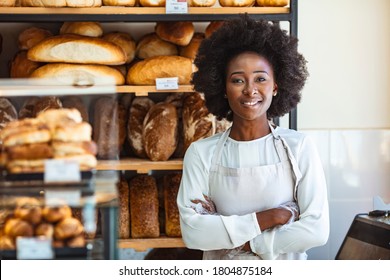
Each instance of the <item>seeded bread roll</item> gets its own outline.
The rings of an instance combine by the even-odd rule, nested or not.
[[[169,103],[157,103],[151,107],[144,119],[143,130],[143,138],[145,151],[149,159],[153,161],[166,161],[171,157],[177,147],[178,139],[178,119],[176,107]]]
[[[155,33],[150,33],[143,36],[138,42],[136,49],[136,56],[141,59],[144,59],[156,56],[178,55],[178,49],[176,45],[172,43],[163,40]]]
[[[159,229],[158,208],[159,208],[158,199],[158,192],[155,178],[149,175],[138,175],[131,179],[129,183],[130,205],[131,234],[131,238],[148,238],[159,237],[160,233]]]
[[[181,179],[181,173],[165,175],[163,181],[164,204],[165,212],[165,234],[170,237],[181,237],[180,220],[178,207],[176,201]]]
[[[63,35],[64,34],[76,34],[91,37],[101,37],[103,34],[103,30],[99,22],[64,22],[60,29],[59,34]]]
[[[43,63],[32,61],[27,58],[27,51],[19,51],[14,57],[10,64],[10,77],[13,78],[29,78],[32,73],[37,69],[43,65]]]
[[[126,55],[122,49],[118,45],[99,38],[70,34],[66,34],[49,37],[28,50],[27,57],[31,60],[41,62],[68,63],[93,64],[116,65],[120,65],[126,63]]]
[[[175,21],[173,22],[157,22],[155,28],[155,32],[160,38],[164,40],[180,46],[184,46],[188,45],[192,38],[194,34],[195,30],[194,26],[192,22],[184,21]]]
[[[135,97],[130,107],[129,112],[129,117],[127,127],[127,135],[130,147],[136,156],[143,158],[147,157],[145,152],[142,133],[143,131],[143,123],[146,115],[152,106],[155,104],[153,100],[148,97]]]
[[[124,63],[129,63],[134,60],[136,48],[136,43],[135,41],[130,34],[123,32],[109,32],[111,33],[106,33],[102,38],[117,45],[123,50],[126,55],[126,62]]]
[[[52,32],[46,29],[37,27],[29,27],[21,32],[18,37],[18,45],[20,50],[27,50],[41,42],[43,40],[49,37],[53,36]]]
[[[129,186],[127,182],[124,178],[123,179],[122,177],[117,186],[118,190],[119,199],[118,228],[118,237],[121,239],[126,239],[130,237],[130,217],[129,190]]]
[[[126,84],[141,85],[156,85],[156,78],[178,77],[178,84],[190,84],[191,77],[193,70],[193,65],[191,59],[183,57],[177,56],[156,56],[138,62],[133,65],[128,71],[126,79]]]

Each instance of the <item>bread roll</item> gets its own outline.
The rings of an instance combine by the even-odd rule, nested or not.
[[[219,4],[223,7],[250,7],[254,5],[255,4],[255,0],[219,0]]]
[[[74,34],[91,37],[101,37],[103,34],[103,30],[99,22],[64,22],[61,27],[59,33],[59,34],[63,35],[64,34]]]
[[[17,218],[12,218],[8,220],[7,220],[4,226],[4,234],[9,237],[14,239],[19,236],[29,237],[33,236],[34,231],[32,225],[25,221],[21,219]]]
[[[16,0],[0,0],[0,7],[14,7],[16,2]]]
[[[156,56],[178,55],[178,49],[176,45],[172,43],[165,41],[158,37],[156,33],[150,33],[143,36],[138,42],[136,49],[136,56],[141,59],[144,59]]]
[[[79,112],[81,116],[81,120],[85,122],[89,122],[89,116],[87,108],[85,104],[81,98],[77,96],[66,96],[61,99],[62,104],[63,108],[74,109],[75,109]]]
[[[188,5],[191,7],[211,7],[215,5],[216,1],[217,0],[188,0]]]
[[[28,160],[41,159],[46,159],[51,158],[54,156],[52,147],[47,143],[33,143],[31,144],[17,145],[6,147],[7,156],[9,160],[20,160],[24,159]]]
[[[32,61],[27,58],[27,51],[21,51],[17,53],[16,54],[10,64],[10,77],[13,78],[29,78],[32,72],[33,72],[41,66],[43,65],[43,63]]]
[[[4,98],[0,98],[0,133],[6,124],[17,119],[18,117],[15,107],[13,105],[8,99]]]
[[[159,237],[160,233],[159,229],[158,210],[159,207],[158,202],[158,192],[155,178],[149,175],[138,175],[131,179],[129,183],[130,205],[131,234],[131,238],[148,238]]]
[[[205,38],[209,38],[213,32],[217,30],[219,28],[224,24],[224,21],[213,21],[211,22],[210,22],[207,26],[205,30]]]
[[[160,38],[164,40],[180,46],[185,46],[189,44],[193,36],[195,31],[193,23],[188,21],[176,21],[174,22],[157,22],[155,28],[155,32]]]
[[[56,157],[63,157],[73,155],[88,154],[92,155],[96,155],[97,153],[97,147],[95,142],[91,141],[71,142],[53,141],[51,146],[53,151],[53,156]]]
[[[86,243],[84,235],[81,234],[81,235],[76,236],[71,238],[66,241],[66,246],[71,248],[84,247],[85,247]]]
[[[126,63],[130,63],[134,58],[135,56],[136,44],[134,40],[131,36],[130,34],[123,32],[109,32],[111,33],[106,33],[102,38],[117,45],[122,48],[122,49],[126,55],[127,59],[126,58]]]
[[[20,50],[27,50],[41,42],[43,40],[49,37],[53,36],[52,32],[46,29],[37,27],[29,27],[21,32],[18,37],[18,46]]]
[[[199,32],[195,33],[189,44],[187,46],[181,47],[180,52],[180,56],[186,57],[192,59],[190,60],[194,60],[197,54],[199,46],[205,37],[204,33],[200,33]]]
[[[137,1],[135,0],[103,0],[103,5],[106,6],[119,6],[132,7],[136,5]]]
[[[91,141],[92,130],[92,126],[88,123],[86,122],[83,122],[79,123],[69,123],[59,126],[56,127],[53,133],[52,138],[53,141],[72,142],[87,142]]]
[[[180,220],[179,212],[177,204],[177,196],[181,180],[181,173],[174,174],[164,175],[163,186],[164,197],[165,219],[165,234],[170,237],[181,237]]]
[[[205,138],[211,136],[215,133],[215,116],[210,113],[209,112],[205,104],[204,96],[199,93],[195,92],[187,95],[184,100],[183,107],[183,115],[184,145],[184,150],[186,151],[191,143],[197,140]]]
[[[19,119],[31,118],[35,117],[33,115],[33,111],[36,103],[39,99],[39,97],[37,97],[33,96],[35,97],[30,97],[25,100],[18,113]]]
[[[36,225],[40,223],[42,219],[42,209],[40,205],[40,201],[35,198],[31,197],[21,197],[16,200],[16,207],[14,211],[14,216],[30,223],[33,225]]]
[[[98,150],[97,157],[104,159],[114,159],[118,158],[126,136],[126,112],[122,104],[121,104],[115,99],[108,97],[101,97],[96,102],[94,106],[93,140],[97,143]]]
[[[50,131],[46,125],[39,126],[35,126],[27,127],[20,125],[9,130],[7,125],[3,128],[1,135],[3,147],[7,147],[16,145],[20,145],[38,143],[45,143],[51,140],[51,136]],[[7,131],[12,129],[12,132]],[[17,121],[13,121],[15,122],[20,123]]]
[[[44,172],[45,168],[45,160],[43,159],[33,159],[35,160],[27,159],[21,159],[19,160],[8,160],[6,166],[7,169],[9,173],[40,173]]]
[[[153,161],[167,161],[175,151],[178,141],[178,119],[176,107],[169,103],[157,103],[151,107],[144,119],[143,130],[144,149],[149,159]]]
[[[127,75],[126,80],[127,84],[142,85],[155,85],[156,78],[178,77],[178,84],[190,84],[191,77],[193,70],[193,65],[191,59],[183,57],[177,56],[158,56],[156,57],[152,57],[136,63],[129,69]]]
[[[103,1],[99,0],[21,0],[21,6],[30,7],[100,7]]]
[[[289,4],[289,0],[256,0],[257,5],[261,7],[283,7],[288,5]]]
[[[144,7],[164,7],[166,2],[166,0],[139,0],[140,5]]]
[[[77,64],[55,63],[51,63],[43,66],[35,70],[30,76],[32,78],[48,78],[55,79],[59,84],[63,84],[86,85],[93,85],[95,81],[101,78],[107,79],[116,85],[120,85],[124,84],[125,79],[121,73],[115,68],[104,65],[89,65]]]
[[[35,236],[42,236],[46,237],[50,239],[53,239],[54,233],[54,228],[53,224],[49,223],[40,223],[35,229]]]
[[[42,62],[72,63],[89,64],[120,65],[126,63],[126,55],[120,47],[115,44],[99,38],[90,37],[70,34],[64,34],[50,37],[42,41],[33,47],[29,49],[27,55],[28,59],[35,61]]]
[[[66,205],[62,205],[64,206],[53,207],[45,206],[42,211],[43,216],[44,220],[45,220],[50,223],[56,223],[60,221],[61,220],[68,218],[72,216],[72,212],[70,207]]]
[[[102,0],[66,0],[67,2],[67,7],[101,7],[102,5]]]
[[[55,239],[62,240],[75,237],[83,233],[83,227],[81,223],[78,219],[72,217],[68,217],[58,222],[55,226],[54,231],[54,235]]]
[[[16,249],[15,244],[12,238],[4,235],[5,236],[0,236],[0,251],[5,250],[14,250]],[[1,7],[1,3],[0,5]]]
[[[127,127],[127,135],[130,147],[136,156],[143,158],[147,157],[145,152],[142,134],[143,128],[143,123],[146,115],[151,107],[156,103],[148,97],[135,97],[130,107],[129,112],[129,117]]]
[[[129,186],[127,182],[123,177],[118,183],[117,187],[118,191],[119,208],[118,219],[118,237],[121,239],[126,239],[130,237],[130,217],[129,190]]]

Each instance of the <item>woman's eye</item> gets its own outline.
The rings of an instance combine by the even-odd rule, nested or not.
[[[263,77],[258,77],[257,79],[256,77],[256,82],[262,82],[267,80]]]
[[[232,83],[236,83],[234,84],[239,83],[243,83],[243,80],[241,79],[232,79]]]

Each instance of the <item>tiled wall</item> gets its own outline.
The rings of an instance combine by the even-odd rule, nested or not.
[[[323,163],[328,185],[328,189],[330,212],[330,237],[327,244],[321,247],[311,249],[308,253],[310,259],[334,259],[343,240],[355,215],[361,213],[366,213],[373,210],[373,197],[379,195],[386,203],[390,203],[390,129],[384,129],[380,130],[300,130],[311,136],[317,145]]]

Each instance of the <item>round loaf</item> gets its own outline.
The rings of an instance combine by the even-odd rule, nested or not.
[[[30,77],[31,73],[35,71],[38,68],[43,65],[43,63],[32,61],[27,58],[27,51],[21,51],[17,53],[16,53],[10,65],[10,77],[13,78],[26,78]]]
[[[84,36],[93,37],[101,37],[103,34],[103,30],[99,22],[64,22],[61,27],[59,33],[59,34],[63,35],[64,34],[76,34]]]
[[[143,138],[142,140],[143,122],[146,115],[151,107],[156,103],[148,97],[135,97],[130,107],[129,112],[129,117],[127,127],[127,135],[129,142],[130,147],[136,156],[143,158],[147,157],[144,149]]]
[[[106,33],[102,38],[117,45],[122,48],[122,49],[126,55],[127,59],[126,58],[126,63],[129,63],[134,60],[136,48],[136,44],[134,40],[131,36],[130,34],[122,32],[109,32],[111,33]]]
[[[14,7],[16,2],[16,0],[0,0],[0,7]]]
[[[115,68],[104,65],[89,65],[77,64],[55,63],[50,63],[36,69],[30,76],[32,78],[48,78],[55,79],[59,84],[63,84],[67,85],[71,84],[83,86],[91,85],[95,84],[95,81],[99,79],[104,79],[113,83],[117,85],[123,85],[125,80],[125,79],[121,72]]]
[[[59,98],[54,96],[47,96],[40,98],[35,104],[35,105],[33,109],[33,116],[36,117],[42,112],[52,109],[58,109],[62,108],[62,104]]]
[[[176,45],[172,43],[163,40],[155,33],[150,33],[143,36],[139,41],[136,48],[136,54],[139,59],[144,59],[156,56],[178,55],[178,50]]]
[[[188,5],[192,7],[211,7],[215,5],[216,1],[217,0],[188,0]]]
[[[51,223],[55,223],[60,221],[61,220],[68,218],[72,216],[71,208],[69,206],[65,205],[62,206],[54,207],[45,206],[42,211],[43,217],[47,222]]]
[[[205,37],[204,33],[195,33],[189,44],[187,46],[181,47],[180,52],[180,56],[186,57],[192,59],[190,60],[194,60],[198,51],[200,45],[202,41]]]
[[[52,239],[54,235],[54,228],[53,224],[49,223],[40,223],[35,229],[35,236],[44,236],[50,239]]]
[[[136,5],[137,1],[135,0],[103,0],[103,5],[106,6],[123,6],[132,7]]]
[[[43,28],[35,27],[31,27],[24,30],[19,34],[18,39],[18,45],[20,50],[27,50],[36,45],[45,39],[54,35],[48,30]]]
[[[156,34],[162,39],[164,40],[180,46],[184,46],[188,45],[191,40],[193,36],[195,31],[194,26],[192,22],[184,21],[176,21],[174,22],[157,22],[155,29]]]
[[[18,116],[19,114],[19,119],[31,118],[35,117],[33,115],[33,110],[37,101],[39,100],[39,97],[37,97],[33,96],[35,97],[30,97],[25,100],[22,106],[19,111]]]
[[[19,236],[22,236],[29,237],[33,236],[33,229],[32,225],[25,221],[18,218],[12,218],[8,220],[7,220],[4,227],[4,233],[5,235],[10,237],[11,238],[15,238]]]
[[[17,113],[15,108],[11,102],[8,99],[4,98],[0,98],[0,131],[4,128],[6,124],[17,119]]]
[[[255,4],[255,0],[219,0],[219,4],[223,7],[250,7],[254,5]]]
[[[62,240],[63,240],[77,236],[83,233],[83,227],[81,223],[78,219],[71,217],[69,217],[64,219],[57,223],[54,229],[54,235],[55,239]]]
[[[166,0],[139,0],[140,5],[144,7],[164,7],[166,2]]]
[[[289,4],[289,0],[256,0],[257,5],[261,7],[283,7],[288,5]]]
[[[165,161],[169,159],[174,152],[176,148],[178,140],[178,119],[176,107],[173,104],[160,102],[152,106],[145,117],[143,127],[143,134],[144,148],[148,158],[154,161]]]
[[[178,84],[190,84],[191,77],[193,70],[193,65],[191,59],[179,56],[158,56],[156,57],[152,57],[138,62],[133,65],[128,71],[126,79],[127,84],[142,85],[155,85],[156,81],[156,78],[178,77]]]
[[[214,21],[210,22],[207,26],[205,30],[205,38],[209,38],[213,32],[223,25],[224,23],[224,21]]]

